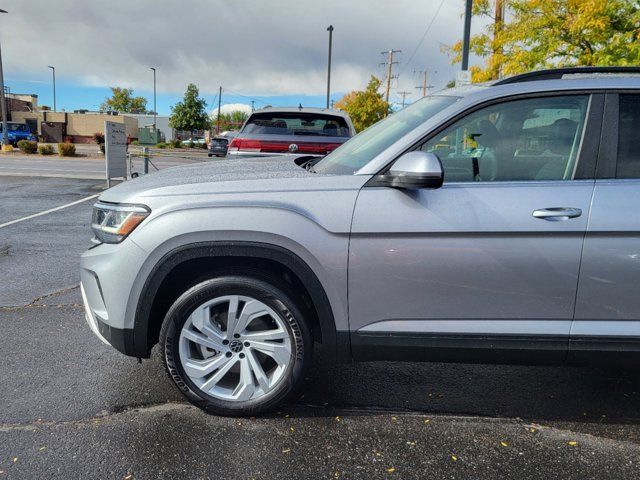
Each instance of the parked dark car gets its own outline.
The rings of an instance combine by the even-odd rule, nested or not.
[[[349,116],[344,112],[336,110],[313,108],[276,108],[270,107],[253,112],[243,126],[239,133],[231,142],[228,149],[228,158],[241,157],[253,157],[286,155],[298,157],[302,155],[325,156],[356,134]]]
[[[214,157],[212,156],[221,157],[226,157],[229,143],[229,138],[218,136],[211,139],[209,144],[208,153],[208,157]]]

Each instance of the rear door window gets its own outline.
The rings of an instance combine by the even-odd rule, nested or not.
[[[618,140],[617,165],[616,178],[625,179],[633,178],[636,179],[640,178],[640,146],[638,140],[638,134],[640,131],[640,95],[622,94],[619,97],[619,117]]]
[[[260,113],[252,115],[245,126],[242,133],[247,134],[285,135],[292,136],[298,135],[309,136],[350,137],[349,129],[345,119],[341,117],[301,112],[302,113]]]

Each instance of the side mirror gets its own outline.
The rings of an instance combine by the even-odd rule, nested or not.
[[[410,189],[435,189],[442,186],[444,178],[444,171],[440,160],[436,154],[429,152],[417,151],[413,151],[404,154],[394,162],[387,174],[384,175],[385,183],[392,187]]]

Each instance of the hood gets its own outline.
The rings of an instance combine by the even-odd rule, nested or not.
[[[219,192],[243,190],[248,191],[281,188],[292,179],[313,179],[323,175],[308,172],[294,163],[294,159],[280,156],[244,159],[222,160],[168,168],[124,182],[106,191],[100,196],[100,200],[111,202],[130,202],[135,198],[140,197],[203,192],[209,184],[215,184],[215,191]]]

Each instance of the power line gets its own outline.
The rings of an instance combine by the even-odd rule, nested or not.
[[[433,17],[427,27],[418,44],[409,58],[404,67],[399,74],[402,74],[410,64],[418,50],[424,41],[427,35],[435,21],[441,9],[445,2],[445,0],[441,0],[441,1]]]
[[[281,105],[274,104],[273,102],[268,102],[252,97],[233,91],[229,90],[230,89],[225,88],[225,91],[231,93],[231,94],[246,98],[253,101],[264,104],[264,105],[281,106]]]

